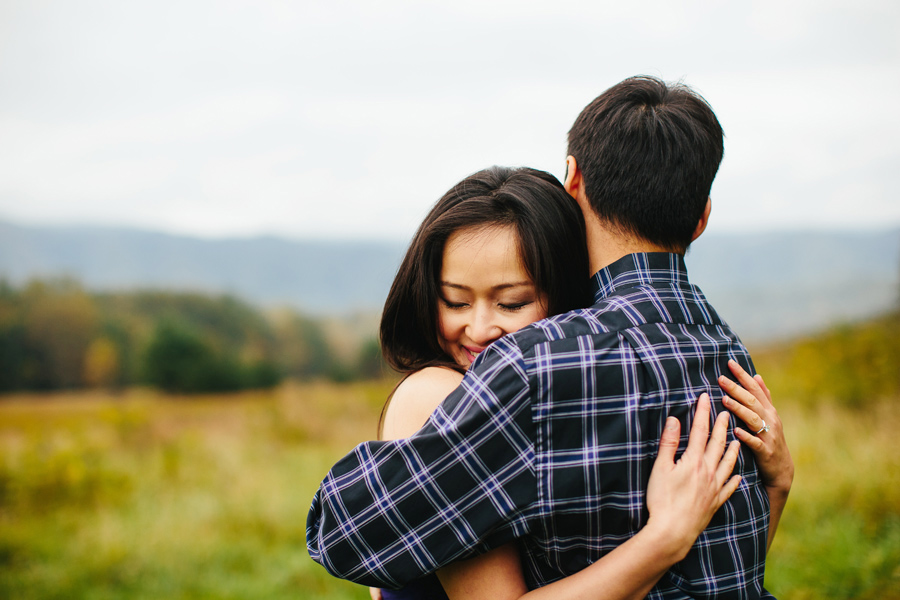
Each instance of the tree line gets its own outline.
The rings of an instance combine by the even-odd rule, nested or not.
[[[0,280],[0,391],[43,390],[92,387],[117,388],[134,385],[150,385],[175,394],[272,387],[286,377],[301,379],[324,378],[340,381],[381,376],[385,372],[376,339],[369,339],[349,358],[338,351],[320,321],[290,310],[263,312],[233,297],[157,291],[142,291],[123,293],[89,293],[75,280],[31,281],[20,289]]]

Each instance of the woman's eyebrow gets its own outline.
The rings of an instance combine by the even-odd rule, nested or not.
[[[528,286],[533,285],[531,281],[523,281],[519,282],[504,283],[494,286],[490,289],[497,290]],[[441,281],[441,286],[446,287],[468,291],[472,289],[471,287],[446,281]]]

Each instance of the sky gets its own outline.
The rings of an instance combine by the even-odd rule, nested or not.
[[[211,238],[271,235],[292,238],[408,239],[429,208],[448,188],[470,173],[494,164],[531,166],[564,177],[567,130],[581,109],[604,89],[631,75],[647,74],[691,85],[711,103],[726,133],[725,158],[712,190],[713,212],[708,232],[758,232],[799,229],[879,229],[900,226],[900,4],[894,0],[786,0],[741,2],[672,1],[502,2],[465,0],[437,3],[392,0],[262,1],[203,0],[107,1],[0,0],[0,219],[18,224],[124,226]]]

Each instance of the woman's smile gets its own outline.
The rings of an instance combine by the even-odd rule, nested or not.
[[[467,346],[462,346],[465,355],[469,363],[474,362],[475,358],[484,350],[484,347],[479,347],[479,348]]]
[[[467,368],[494,340],[547,316],[545,295],[538,292],[519,255],[517,232],[512,226],[492,226],[463,229],[455,232],[448,238],[444,248],[440,282],[441,295],[438,313],[440,341],[442,348],[462,367]]]

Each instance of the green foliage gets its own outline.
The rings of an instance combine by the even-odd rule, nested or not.
[[[220,353],[196,331],[189,326],[171,321],[163,321],[157,327],[147,348],[144,363],[146,381],[167,392],[186,393],[229,391],[244,389],[274,387],[281,379],[278,369],[273,363],[264,360],[244,365],[231,355]]]
[[[96,331],[99,316],[91,298],[74,281],[64,279],[47,282],[33,282],[19,292],[4,284],[0,293],[0,384],[0,391],[29,387],[35,389],[47,389],[78,386],[81,381],[84,355]]]
[[[900,408],[896,398],[882,403],[870,403],[866,411],[830,405],[801,409],[781,401],[780,411],[796,465],[794,486],[773,545],[767,567],[767,586],[780,598],[829,598],[900,599],[900,457],[894,450],[897,429],[900,425]]]
[[[54,443],[28,446],[12,456],[7,455],[0,467],[0,508],[14,512],[40,514],[49,510],[90,508],[102,505],[119,504],[129,497],[134,483],[134,474],[117,467],[106,454],[107,448],[87,440],[67,439]]]
[[[334,352],[319,323],[303,316],[289,311],[277,311],[270,316],[279,353],[280,359],[278,364],[285,375],[300,379],[306,379],[314,377],[330,377],[341,364],[336,358]]]
[[[15,322],[10,324],[0,325],[0,391],[5,391],[19,389],[25,386],[25,366],[28,361],[23,327]]]
[[[158,325],[146,351],[145,374],[148,382],[168,392],[193,393],[205,391],[231,391],[240,389],[242,383],[239,372],[239,365],[228,357],[218,356],[212,347],[198,334],[185,326],[170,322],[163,322]]]
[[[70,279],[45,282],[35,281],[18,291],[0,280],[0,391],[27,389],[37,390],[86,387],[117,389],[138,383],[148,383],[170,392],[191,393],[273,387],[285,376],[301,379],[320,378],[348,381],[377,374],[370,361],[340,360],[319,322],[287,310],[266,315],[232,297],[147,291],[131,293],[89,295]]]
[[[271,388],[275,386],[281,381],[282,377],[281,373],[277,365],[269,361],[263,360],[250,365],[244,369],[244,388],[257,389]]]
[[[362,345],[359,353],[356,371],[364,378],[373,379],[384,377],[391,370],[383,358],[379,341],[375,338],[371,338]]]
[[[763,374],[770,386],[791,398],[810,406],[826,402],[836,402],[849,407],[861,408],[879,400],[900,396],[900,310],[887,316],[862,323],[837,326],[823,333],[772,348],[754,352],[754,357],[758,371]]]
[[[98,325],[97,309],[92,300],[76,282],[64,279],[49,283],[33,282],[22,292],[21,313],[26,343],[36,350],[34,356],[39,358],[33,372],[41,387],[51,388],[76,386],[81,381],[83,357]]]

